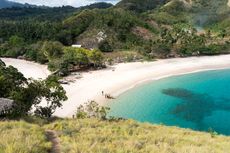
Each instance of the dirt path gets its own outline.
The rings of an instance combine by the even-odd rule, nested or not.
[[[46,135],[48,139],[52,144],[52,148],[50,152],[51,153],[61,153],[60,146],[60,141],[59,140],[56,132],[51,130],[46,130]]]

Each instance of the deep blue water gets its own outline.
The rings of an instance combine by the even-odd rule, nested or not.
[[[203,72],[172,77],[155,81],[138,86],[121,95],[115,100],[109,104],[111,111],[109,115],[119,117],[134,119],[143,122],[147,122],[172,126],[177,126],[202,131],[207,131],[211,129],[221,134],[230,135],[230,69],[225,70],[220,70]]]

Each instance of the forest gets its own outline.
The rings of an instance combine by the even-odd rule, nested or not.
[[[146,0],[145,4],[137,0],[130,1],[124,0],[114,6],[106,3],[98,3],[83,7],[77,8],[66,6],[53,8],[47,7],[17,7],[0,9],[0,56],[7,57],[21,58],[35,61],[41,63],[47,63],[51,71],[62,71],[58,74],[68,74],[73,68],[102,67],[106,61],[115,60],[103,56],[107,53],[115,53],[123,50],[136,52],[146,59],[151,60],[157,58],[182,57],[191,56],[209,55],[224,54],[229,53],[230,45],[230,19],[229,14],[230,10],[226,0],[221,0],[218,4],[213,0],[208,4],[201,0],[192,2],[181,1],[177,0],[165,1],[159,1],[153,5],[148,5],[152,0]],[[76,56],[82,57],[83,62],[72,62],[74,59],[66,59],[71,52],[66,51],[68,50],[75,51]],[[84,49],[72,49],[68,48],[73,44],[80,44]],[[89,57],[89,53],[100,55],[96,61]],[[207,10],[205,15],[202,10]],[[95,53],[89,51],[94,49]],[[83,50],[84,55],[81,55]]]

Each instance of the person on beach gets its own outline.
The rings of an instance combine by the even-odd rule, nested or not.
[[[104,91],[102,91],[102,95],[104,95]]]

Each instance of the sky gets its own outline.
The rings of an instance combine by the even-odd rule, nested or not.
[[[23,3],[26,3],[38,5],[54,6],[58,6],[69,5],[77,7],[86,5],[91,4],[97,2],[106,2],[114,4],[115,4],[120,0],[9,0],[11,1]]]

